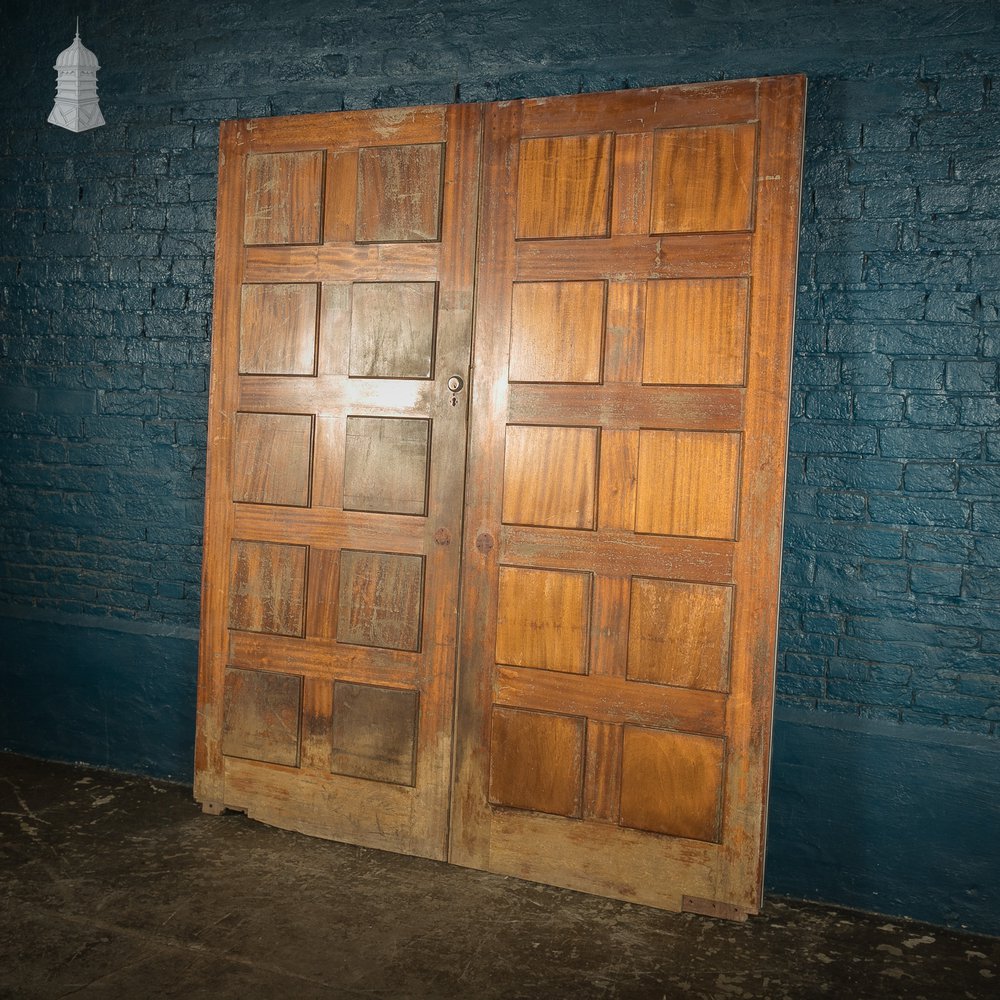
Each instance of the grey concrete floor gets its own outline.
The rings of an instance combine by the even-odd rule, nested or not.
[[[762,914],[742,925],[660,911],[422,860],[318,840],[262,826],[239,815],[203,816],[183,786],[0,754],[0,997],[27,1000],[63,998],[279,998],[337,1000],[413,998],[811,998],[1000,998],[1000,941],[823,906],[769,899]]]

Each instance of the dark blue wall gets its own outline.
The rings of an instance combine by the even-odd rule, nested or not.
[[[991,0],[753,0],[647,0],[532,3],[491,0],[344,3],[283,0],[53,3],[41,18],[27,4],[6,12],[0,87],[0,552],[0,747],[189,779],[193,720],[218,119],[356,107],[509,98],[797,71],[810,76],[796,349],[768,885],[778,891],[1000,932],[1000,855],[990,843],[1000,790],[1000,408],[997,379],[1000,348],[1000,110],[991,84],[1000,66],[1000,12]],[[70,42],[77,12],[84,42],[98,53],[105,127],[79,136],[44,124],[54,90],[53,58]]]

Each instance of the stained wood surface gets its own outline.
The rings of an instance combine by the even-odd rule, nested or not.
[[[347,420],[344,459],[343,505],[346,510],[425,515],[426,501],[430,453],[430,422],[424,419],[349,416]]]
[[[406,785],[413,785],[417,740],[418,696],[416,691],[394,689],[378,686],[338,682],[334,684],[332,725],[333,735],[332,770],[338,773],[367,779]]]
[[[319,287],[315,284],[270,284],[243,284],[241,292],[242,303],[239,342],[239,374],[272,375],[313,375],[315,369]]]
[[[722,828],[722,778],[725,744],[721,739],[691,734],[625,726],[622,756],[621,801],[621,824],[625,826],[680,838],[717,842]]]
[[[652,217],[650,227],[651,233],[709,232],[750,229],[754,202],[755,177],[756,126],[751,123],[684,129],[663,129],[654,136]]]
[[[359,378],[431,378],[433,368],[437,289],[436,282],[373,282],[354,284],[352,290],[350,357],[349,374]]]
[[[647,283],[646,314],[643,342],[643,383],[681,385],[744,385],[747,324],[748,281],[744,278],[664,279]]]
[[[629,678],[668,685],[718,691],[727,691],[731,643],[733,596],[733,587],[633,577],[631,583],[627,674]]]
[[[669,908],[744,914],[760,906],[805,81],[789,77],[485,105],[307,116],[222,126],[196,785],[198,800],[316,835],[439,858]],[[467,384],[454,394],[445,383],[455,373]]]
[[[360,149],[358,157],[356,241],[376,243],[438,240],[440,233],[441,190],[443,157],[441,144],[387,145]]]
[[[644,533],[729,539],[736,537],[738,521],[737,495],[739,486],[741,438],[737,433],[648,429],[639,432],[636,495],[635,531]]]
[[[206,805],[238,807],[296,829],[431,857],[446,855],[467,394],[452,400],[448,376],[469,377],[481,108],[465,107],[342,114],[228,124],[222,130],[212,389],[196,793]]]
[[[598,431],[592,428],[511,425],[506,428],[506,460],[503,470],[503,522],[513,524],[589,529],[593,527],[596,508],[596,477],[598,461]]]
[[[548,382],[597,383],[601,381],[605,311],[606,282],[528,282],[515,284],[513,292],[509,377],[512,382]]]
[[[313,421],[310,415],[243,412],[236,414],[234,450],[234,480],[233,499],[239,502],[307,507],[309,503]]]
[[[799,77],[511,103],[486,107],[477,289],[474,407],[471,413],[451,858],[460,863],[680,910],[686,900],[714,900],[721,913],[757,912],[761,893],[761,857],[777,602],[804,81]]]
[[[607,234],[610,194],[612,135],[604,134],[524,139],[520,146],[517,215],[517,237],[523,239],[562,237],[582,237],[603,236]]]
[[[320,242],[324,154],[321,149],[302,152],[251,154],[246,161],[246,203],[244,241],[247,245],[258,244],[311,244]]]
[[[495,707],[493,713],[490,776],[490,801],[498,805],[574,817],[581,813],[585,721],[578,717]]]
[[[529,569],[505,565],[500,571],[498,596],[496,658],[498,663],[574,673],[586,673],[590,631],[591,579],[589,574]]]

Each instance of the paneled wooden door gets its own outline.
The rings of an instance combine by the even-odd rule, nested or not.
[[[234,806],[265,822],[322,836],[436,858],[446,857],[468,391],[448,388],[453,375],[467,382],[471,337],[481,110],[477,105],[225,123],[222,133],[196,780],[196,795],[209,811]]]
[[[473,406],[470,432],[456,769],[450,858],[463,864],[664,907],[739,916],[759,909],[771,715],[804,97],[802,77],[497,104],[485,110]]]
[[[759,908],[772,694],[804,91],[799,77],[472,106],[342,114],[232,124],[223,131],[196,795],[209,810],[230,806],[277,825],[661,906],[740,916]],[[475,292],[475,338],[470,384],[452,392],[448,378],[468,376]]]

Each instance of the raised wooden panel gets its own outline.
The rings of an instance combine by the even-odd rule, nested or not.
[[[360,148],[358,159],[358,194],[356,220],[356,242],[394,242],[437,241],[440,236],[442,172],[443,157],[441,144],[427,144]]]
[[[430,441],[430,422],[425,419],[351,416],[346,420],[343,508],[349,510],[422,515],[426,513],[427,478]]]
[[[625,826],[673,836],[712,842],[721,841],[722,813],[722,797],[725,743],[723,739],[626,725],[623,736],[621,790],[621,823]]]
[[[597,383],[601,381],[606,291],[605,281],[515,283],[513,291],[509,377],[512,382],[548,382]]]
[[[736,538],[741,437],[739,433],[718,432],[644,430],[640,432],[636,506],[635,531],[642,533],[728,539]]]
[[[338,773],[376,781],[405,785],[414,784],[418,711],[418,692],[337,681],[334,686],[332,725],[332,770]]]
[[[222,751],[225,755],[297,767],[299,756],[300,714],[302,691],[302,677],[276,672],[231,668],[225,670],[224,695],[224,720]]]
[[[504,523],[592,530],[594,523],[599,431],[595,428],[559,427],[511,425],[506,430],[502,519]]]
[[[629,679],[668,685],[719,691],[728,690],[733,602],[733,587],[664,580],[639,578],[632,580],[631,593],[627,675]]]
[[[351,376],[365,378],[430,378],[433,373],[437,294],[437,284],[433,282],[385,282],[381,283],[355,283],[352,298],[349,372]]]
[[[309,506],[312,433],[312,416],[304,415],[241,412],[236,415],[233,467],[233,500],[237,502],[299,506]]]
[[[252,153],[246,157],[246,195],[244,241],[246,245],[275,244],[315,244],[320,242],[321,234],[324,155],[322,150],[300,152]]]
[[[311,375],[315,373],[318,305],[318,284],[246,284],[242,286],[239,346],[239,374],[284,375]]]
[[[253,541],[235,540],[231,544],[230,567],[230,597],[228,623],[230,628],[291,636],[303,636],[306,563],[308,550],[306,546]]]
[[[581,674],[586,673],[590,632],[591,574],[504,566],[500,568],[497,620],[496,659],[497,663]]]
[[[490,752],[489,800],[495,804],[577,818],[582,809],[585,722],[583,718],[498,707],[493,707]]]
[[[643,355],[643,383],[651,384],[706,385],[743,385],[745,381],[748,295],[748,280],[744,278],[726,279],[703,278],[653,281],[647,283],[647,290]]]
[[[608,232],[613,141],[611,132],[591,135],[525,139],[520,142],[517,212],[517,239],[606,236]]]
[[[345,550],[341,552],[337,642],[383,648],[416,651],[420,648],[423,589],[423,556],[390,553]]]
[[[754,192],[755,188],[756,128],[753,124],[665,129],[656,133],[654,144],[653,195],[651,232],[655,234],[698,232],[743,231],[752,229]]]

